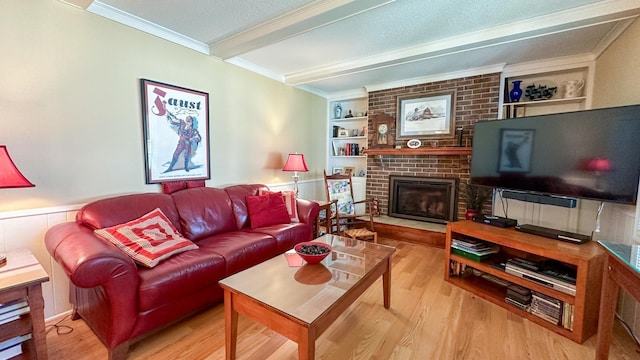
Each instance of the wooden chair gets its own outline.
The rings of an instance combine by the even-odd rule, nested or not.
[[[367,199],[356,201],[354,200],[351,174],[347,175],[337,174],[327,175],[326,170],[324,172],[325,190],[328,201],[337,201],[336,206],[332,205],[331,217],[339,219],[339,227],[336,232],[339,234],[344,230],[355,228],[365,228],[372,232],[374,231],[372,207],[373,207],[373,199]],[[357,210],[357,204],[365,204],[365,211],[359,213]]]

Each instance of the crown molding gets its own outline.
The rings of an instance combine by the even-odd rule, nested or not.
[[[596,60],[618,37],[639,17],[635,16],[627,19],[616,24],[611,30],[596,46],[592,51]]]
[[[506,77],[517,76],[535,73],[543,73],[556,71],[560,71],[572,68],[588,67],[593,66],[596,57],[591,53],[582,54],[534,61],[506,65],[502,74]]]
[[[209,55],[209,49],[207,45],[188,37],[135,16],[98,1],[95,1],[88,6],[87,11],[106,18],[167,40],[191,49],[204,54]]]
[[[338,100],[342,101],[361,98],[368,97],[368,92],[364,87],[359,89],[355,89],[337,92],[329,94],[327,98],[330,101],[334,101]]]
[[[551,34],[575,30],[575,29],[623,20],[638,15],[637,0],[611,0],[567,10],[547,15],[506,24],[474,32],[451,37],[418,46],[388,52],[365,58],[333,64],[295,73],[285,74],[285,81],[290,84],[295,85],[328,79],[392,66],[484,48],[516,42],[522,40],[536,38]]]
[[[501,63],[482,67],[474,68],[453,72],[446,73],[414,78],[384,83],[368,85],[364,88],[369,92],[384,90],[400,87],[417,85],[420,84],[456,79],[493,73],[501,73],[505,67],[506,63]]]
[[[284,78],[282,74],[278,73],[257,65],[256,64],[239,57],[235,57],[224,61],[250,71],[274,80],[284,83]]]

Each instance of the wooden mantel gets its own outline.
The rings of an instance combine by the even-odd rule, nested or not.
[[[413,149],[407,148],[396,149],[394,148],[370,149],[366,149],[365,152],[366,155],[472,155],[472,147],[437,147],[435,148],[423,147],[420,148]]]

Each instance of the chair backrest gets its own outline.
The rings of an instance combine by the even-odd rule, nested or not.
[[[351,174],[346,175],[338,174],[328,175],[324,169],[325,188],[328,202],[329,201],[337,200],[337,212],[341,215],[355,215],[356,212],[354,202]],[[332,208],[332,212],[335,212],[336,210]]]

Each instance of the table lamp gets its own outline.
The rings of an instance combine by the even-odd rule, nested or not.
[[[0,145],[0,188],[34,187],[35,185],[28,181],[17,168],[13,162],[6,148],[4,145]],[[0,266],[5,265],[7,261],[5,254],[0,254]]]
[[[31,187],[36,186],[28,180],[24,176],[17,168],[10,156],[5,145],[0,145],[0,188],[8,188]]]
[[[294,153],[296,154],[289,154],[287,161],[282,171],[293,171],[294,173],[293,177],[294,181],[294,191],[297,198],[298,196],[298,183],[299,177],[298,172],[307,172],[308,170],[303,154]]]

